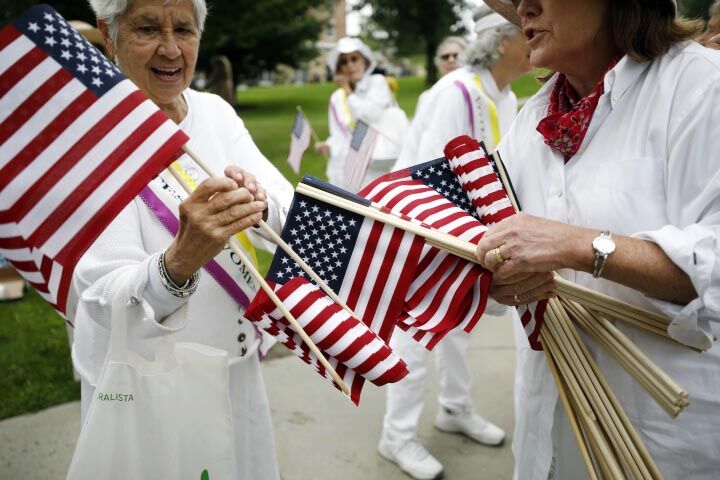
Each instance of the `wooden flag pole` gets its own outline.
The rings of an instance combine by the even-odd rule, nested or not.
[[[315,143],[316,144],[320,142],[319,137],[310,123],[301,106],[297,105],[296,107],[297,111],[301,113],[301,114],[305,119],[310,127],[311,133],[312,136]]]
[[[243,251],[236,238],[232,237],[228,243],[233,252],[238,255],[241,261],[275,305],[283,314],[293,328],[316,356],[321,364],[330,374],[336,384],[346,395],[350,396],[350,391],[342,379],[335,370],[324,355],[318,348],[287,308],[278,297]],[[170,167],[169,170],[173,176],[180,184],[184,188],[188,194],[192,194],[192,189],[177,171]]]
[[[352,316],[358,318],[353,311],[327,284],[278,234],[262,219],[258,224],[263,231],[269,236],[274,243],[282,248],[285,253],[293,259],[317,284],[330,298]],[[210,176],[215,176],[215,174],[206,163],[201,160],[186,144],[183,149],[204,172]],[[301,106],[297,108],[302,112]]]

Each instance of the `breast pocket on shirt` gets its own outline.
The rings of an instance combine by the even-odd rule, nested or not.
[[[589,191],[582,194],[580,207],[588,224],[602,227],[626,234],[654,228],[665,223],[665,195],[663,163],[659,158],[646,157],[608,159],[597,166],[593,181],[588,183]]]
[[[607,158],[597,165],[595,183],[599,189],[626,193],[633,197],[644,194],[655,198],[664,197],[665,185],[665,165],[662,159],[658,157],[630,157],[626,158]]]

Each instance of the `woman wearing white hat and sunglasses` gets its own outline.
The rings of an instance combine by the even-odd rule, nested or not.
[[[329,157],[326,172],[329,182],[337,186],[346,187],[344,183],[346,159],[357,120],[362,120],[369,124],[374,124],[382,118],[386,110],[397,104],[384,76],[372,73],[376,65],[373,53],[361,40],[353,37],[344,37],[339,40],[335,48],[328,54],[327,65],[338,88],[330,97],[328,115],[329,137],[325,142],[318,143],[315,148],[318,153]]]
[[[560,270],[569,280],[673,318],[668,333],[681,343],[709,350],[702,354],[621,323],[616,324],[641,350],[689,391],[690,405],[673,420],[606,354],[590,341],[589,348],[645,445],[666,479],[715,479],[720,471],[720,349],[714,344],[720,328],[720,147],[720,54],[689,40],[697,35],[700,25],[678,18],[674,0],[486,0],[487,4],[524,29],[533,65],[557,71],[534,97],[529,100],[498,147],[525,212],[492,226],[478,246],[478,260],[495,273],[490,295],[507,305],[547,298],[552,287],[552,271]],[[518,367],[523,378],[513,446],[518,479],[586,479],[587,473],[542,352],[529,352]]]

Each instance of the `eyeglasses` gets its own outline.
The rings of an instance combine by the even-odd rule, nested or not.
[[[447,61],[451,59],[449,58],[455,59],[459,58],[460,53],[448,53],[440,55],[440,59],[444,61]]]
[[[338,62],[338,66],[343,66],[349,63],[355,63],[361,60],[362,56],[360,55],[354,54],[356,55],[341,56]]]

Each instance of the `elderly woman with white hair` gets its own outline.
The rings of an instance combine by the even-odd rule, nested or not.
[[[419,103],[400,155],[395,165],[395,170],[443,156],[444,145],[459,135],[468,135],[484,142],[488,149],[494,150],[503,133],[507,131],[517,112],[517,98],[510,88],[510,83],[530,70],[527,47],[519,30],[487,7],[481,6],[477,10],[474,30],[477,36],[464,51],[460,59],[464,66],[445,75],[428,91],[423,94],[422,103]]]
[[[347,188],[345,181],[345,172],[346,160],[356,123],[359,119],[368,124],[375,124],[380,120],[387,109],[396,105],[395,99],[383,75],[372,73],[376,65],[375,58],[370,48],[358,38],[344,37],[339,40],[334,48],[328,54],[327,65],[338,88],[330,97],[328,111],[328,120],[329,136],[326,141],[317,143],[315,147],[317,152],[328,157],[326,174],[330,183],[340,187]]]
[[[675,342],[619,322],[615,325],[646,354],[688,391],[690,403],[677,418],[669,417],[604,349],[589,341],[587,347],[665,479],[716,480],[720,466],[720,353],[716,342],[720,331],[720,155],[720,53],[694,43],[701,25],[677,16],[677,3],[673,0],[485,0],[524,29],[533,65],[555,71],[540,91],[527,102],[498,147],[524,211],[492,226],[477,246],[478,261],[493,272],[492,298],[507,305],[533,302],[552,294],[554,271],[579,284],[672,318],[666,332]],[[543,352],[530,351],[518,366],[524,373],[513,445],[519,480],[580,479],[588,475]],[[682,344],[708,350],[700,355]]]
[[[521,32],[504,18],[485,7],[481,11],[475,27],[477,38],[466,49],[464,55],[466,66],[449,73],[427,92],[416,113],[400,157],[395,165],[396,169],[418,164],[443,156],[443,150],[447,142],[460,135],[470,135],[483,141],[492,150],[500,140],[500,135],[508,129],[517,111],[517,101],[509,86],[510,81],[529,71],[528,51]],[[381,455],[397,464],[403,470],[415,479],[434,479],[443,473],[442,464],[430,454],[417,437],[418,422],[423,408],[427,369],[426,365],[429,352],[402,330],[396,329],[391,340],[391,346],[406,362],[411,373],[403,381],[387,386],[387,400],[382,433],[378,448]],[[482,445],[499,445],[505,440],[504,430],[476,414],[471,394],[472,380],[466,357],[470,336],[460,331],[448,334],[435,348],[440,387],[435,425],[439,430],[462,434]],[[491,313],[504,313],[506,307],[496,304]]]
[[[80,260],[75,271],[69,311],[75,322],[74,364],[81,376],[81,410],[85,419],[108,349],[111,299],[118,290],[131,292],[131,302],[140,313],[127,325],[129,348],[143,355],[152,356],[164,336],[175,335],[177,340],[204,344],[229,352],[229,384],[236,450],[236,463],[238,479],[272,479],[279,478],[271,419],[258,357],[260,337],[252,325],[241,317],[257,287],[233,253],[224,247],[230,237],[236,234],[249,257],[254,253],[253,246],[270,246],[253,226],[262,218],[279,233],[292,195],[291,186],[257,148],[247,130],[232,108],[218,96],[189,89],[195,69],[199,44],[207,11],[205,0],[90,0],[110,55],[129,79],[190,137],[190,148],[216,172],[223,172],[224,176],[209,176],[186,156],[177,160],[186,177],[198,187],[189,196],[167,171],[162,172],[115,219]]]

